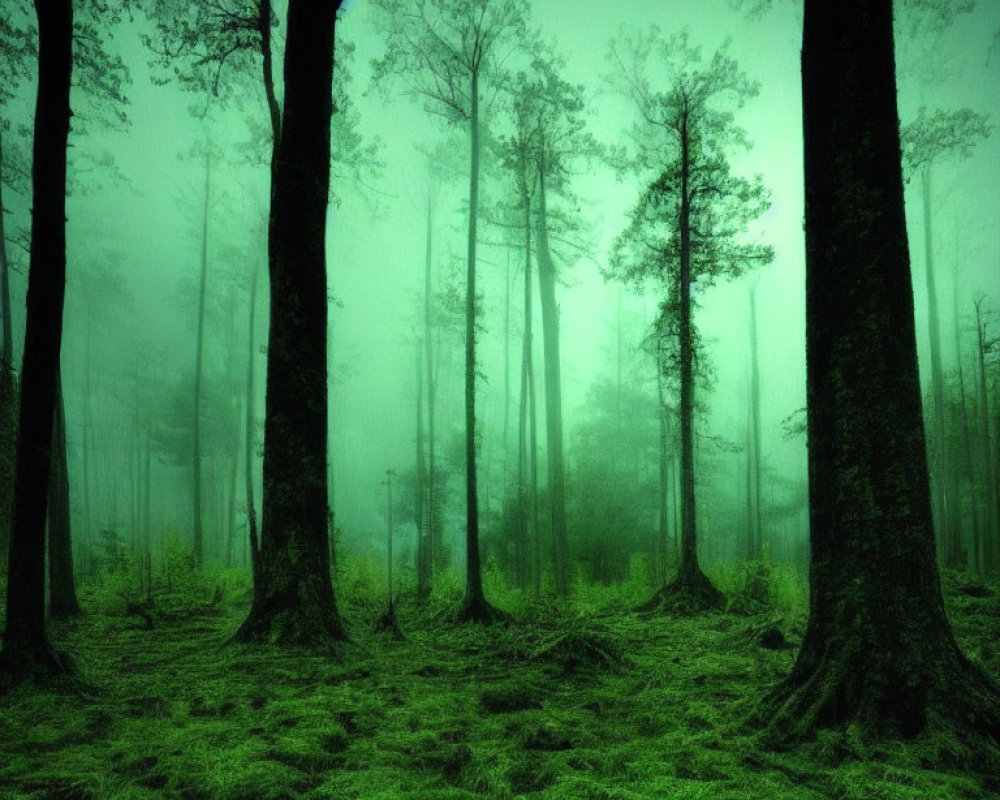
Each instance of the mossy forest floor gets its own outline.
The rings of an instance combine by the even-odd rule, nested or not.
[[[235,800],[403,798],[426,800],[520,797],[625,800],[645,798],[736,798],[972,800],[1000,797],[1000,777],[924,768],[949,761],[932,737],[858,750],[837,734],[822,735],[813,743],[783,753],[762,749],[741,724],[762,694],[789,670],[804,624],[804,610],[772,604],[761,614],[737,596],[729,611],[690,617],[663,616],[646,619],[627,612],[628,591],[593,591],[564,605],[506,594],[518,621],[509,627],[449,626],[442,613],[451,597],[438,598],[423,610],[404,600],[399,607],[403,641],[371,630],[382,609],[369,601],[341,602],[354,641],[331,654],[255,650],[226,644],[244,609],[224,602],[183,616],[155,615],[151,631],[141,617],[90,615],[52,625],[53,641],[72,655],[87,686],[84,693],[21,687],[0,699],[0,798]],[[964,650],[996,679],[1000,673],[1000,599],[953,577],[946,580],[952,621]]]

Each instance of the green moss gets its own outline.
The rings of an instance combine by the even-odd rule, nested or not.
[[[93,616],[54,626],[54,637],[80,664],[97,691],[82,697],[20,689],[0,701],[0,798],[72,797],[122,800],[239,800],[243,798],[461,800],[471,798],[620,799],[818,800],[859,798],[973,800],[999,795],[994,777],[928,770],[925,765],[963,758],[947,735],[857,748],[840,733],[823,734],[813,743],[785,753],[764,750],[738,727],[760,695],[789,671],[795,650],[761,648],[755,633],[776,622],[792,643],[800,637],[804,612],[773,602],[768,614],[639,619],[611,602],[623,593],[593,588],[580,603],[496,596],[500,606],[519,609],[520,623],[505,629],[451,628],[434,616],[434,603],[422,610],[404,603],[399,610],[409,638],[401,643],[374,636],[357,618],[348,620],[357,644],[335,658],[224,644],[240,619],[240,612],[162,620],[152,632],[127,619]],[[949,594],[949,609],[960,644],[996,676],[996,595]]]

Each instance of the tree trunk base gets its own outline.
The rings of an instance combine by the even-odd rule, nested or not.
[[[925,658],[918,662],[891,658],[864,645],[859,638],[827,641],[816,661],[801,658],[789,676],[766,696],[748,722],[752,726],[763,730],[766,743],[777,748],[814,739],[820,729],[843,730],[844,757],[863,756],[869,743],[882,739],[911,739],[922,749],[920,760],[931,768],[967,769],[1000,775],[1000,694],[989,678],[962,656],[953,644],[944,648],[947,658]],[[929,643],[918,648],[925,653],[942,652]]]
[[[42,644],[23,641],[12,641],[5,639],[3,649],[0,653],[0,695],[22,683],[28,682],[40,685],[48,685],[61,682],[76,683],[77,677],[75,665],[68,656],[55,648],[47,641]]]
[[[707,612],[723,610],[726,603],[725,596],[715,587],[707,576],[696,565],[688,569],[682,568],[675,579],[657,590],[649,600],[635,608],[636,612],[649,615],[660,614],[691,615]]]
[[[261,603],[251,609],[250,613],[233,635],[231,642],[244,644],[268,644],[326,649],[350,640],[335,609],[317,608],[306,608],[300,605],[293,606]]]
[[[474,623],[483,625],[500,624],[508,624],[512,619],[510,615],[492,605],[483,598],[472,598],[466,597],[452,617],[453,621],[457,623]]]
[[[61,601],[51,602],[48,610],[50,618],[55,618],[64,619],[82,615],[83,612],[75,596]]]
[[[385,613],[381,615],[374,625],[374,629],[376,633],[390,633],[392,637],[397,640],[402,640],[405,638],[398,624],[395,603],[390,603]]]

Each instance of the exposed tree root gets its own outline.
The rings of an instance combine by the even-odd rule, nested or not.
[[[695,565],[687,569],[682,568],[674,580],[658,589],[648,601],[636,607],[635,611],[645,615],[664,614],[691,615],[720,610],[725,607],[725,596],[712,584],[710,579]]]
[[[487,602],[483,597],[471,598],[467,596],[452,617],[453,621],[459,623],[474,623],[483,625],[500,624],[508,624],[512,619],[510,615]]]
[[[328,648],[350,640],[335,610],[323,608],[305,608],[301,605],[289,607],[277,607],[260,602],[250,613],[231,638],[234,643],[268,644],[314,648]]]
[[[987,677],[951,645],[945,647],[942,658],[923,658],[916,662],[875,652],[863,645],[860,637],[830,642],[815,662],[801,656],[790,676],[767,695],[748,722],[762,731],[765,742],[772,747],[783,747],[813,739],[820,729],[842,730],[846,754],[863,755],[869,745],[880,740],[903,739],[919,741],[922,750],[921,759],[928,767],[967,769],[1000,775],[1000,693]],[[929,642],[924,653],[933,653],[933,644]]]
[[[48,686],[64,684],[74,688],[79,682],[75,665],[69,656],[53,647],[49,642],[38,644],[5,642],[0,657],[0,695],[23,683],[31,683]]]

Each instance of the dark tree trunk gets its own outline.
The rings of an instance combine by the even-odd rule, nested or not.
[[[60,354],[66,259],[65,215],[66,181],[66,151],[70,120],[69,94],[71,81],[73,8],[71,0],[36,0],[39,34],[39,70],[34,129],[32,222],[26,321],[12,518],[6,623],[2,653],[3,666],[17,678],[30,674],[50,675],[64,670],[65,662],[48,641],[45,623],[45,527]]]
[[[546,422],[546,451],[547,457],[551,530],[553,546],[555,587],[557,596],[566,596],[569,592],[570,575],[565,502],[565,471],[564,467],[559,323],[555,292],[556,275],[548,240],[548,225],[546,199],[546,177],[544,161],[539,158],[539,189],[537,246],[538,262],[538,280],[542,322],[545,380]]]
[[[497,618],[497,611],[486,601],[483,591],[480,556],[475,424],[475,376],[476,286],[476,258],[480,159],[478,69],[472,73],[471,82],[469,218],[468,241],[465,334],[465,437],[467,522],[466,535],[466,583],[464,600],[458,614],[459,619],[488,624]]]
[[[52,460],[48,500],[49,582],[49,614],[53,617],[66,617],[81,613],[75,590],[75,585],[72,546],[65,410],[60,376],[57,386],[57,403],[53,427]]]
[[[811,555],[809,620],[800,653],[789,677],[764,700],[758,716],[778,737],[794,739],[810,736],[819,727],[849,728],[864,740],[879,736],[915,736],[929,725],[964,734],[979,731],[1000,737],[1000,698],[987,679],[968,663],[957,648],[946,617],[935,556],[902,186],[890,0],[806,0],[802,51],[807,263],[806,312]]]
[[[245,395],[244,463],[246,506],[249,548],[253,591],[255,595],[260,582],[259,569],[259,560],[260,546],[258,533],[254,486],[255,416],[255,361],[254,356],[256,352],[256,306],[258,275],[258,269],[256,261],[251,275],[248,322],[248,354]]]
[[[331,586],[327,526],[327,293],[325,243],[330,164],[330,134],[335,21],[340,2],[322,3],[292,0],[289,4],[284,71],[285,103],[277,162],[273,169],[269,231],[269,266],[271,297],[265,424],[263,512],[257,586],[249,615],[234,635],[237,641],[324,646],[345,638]]]

